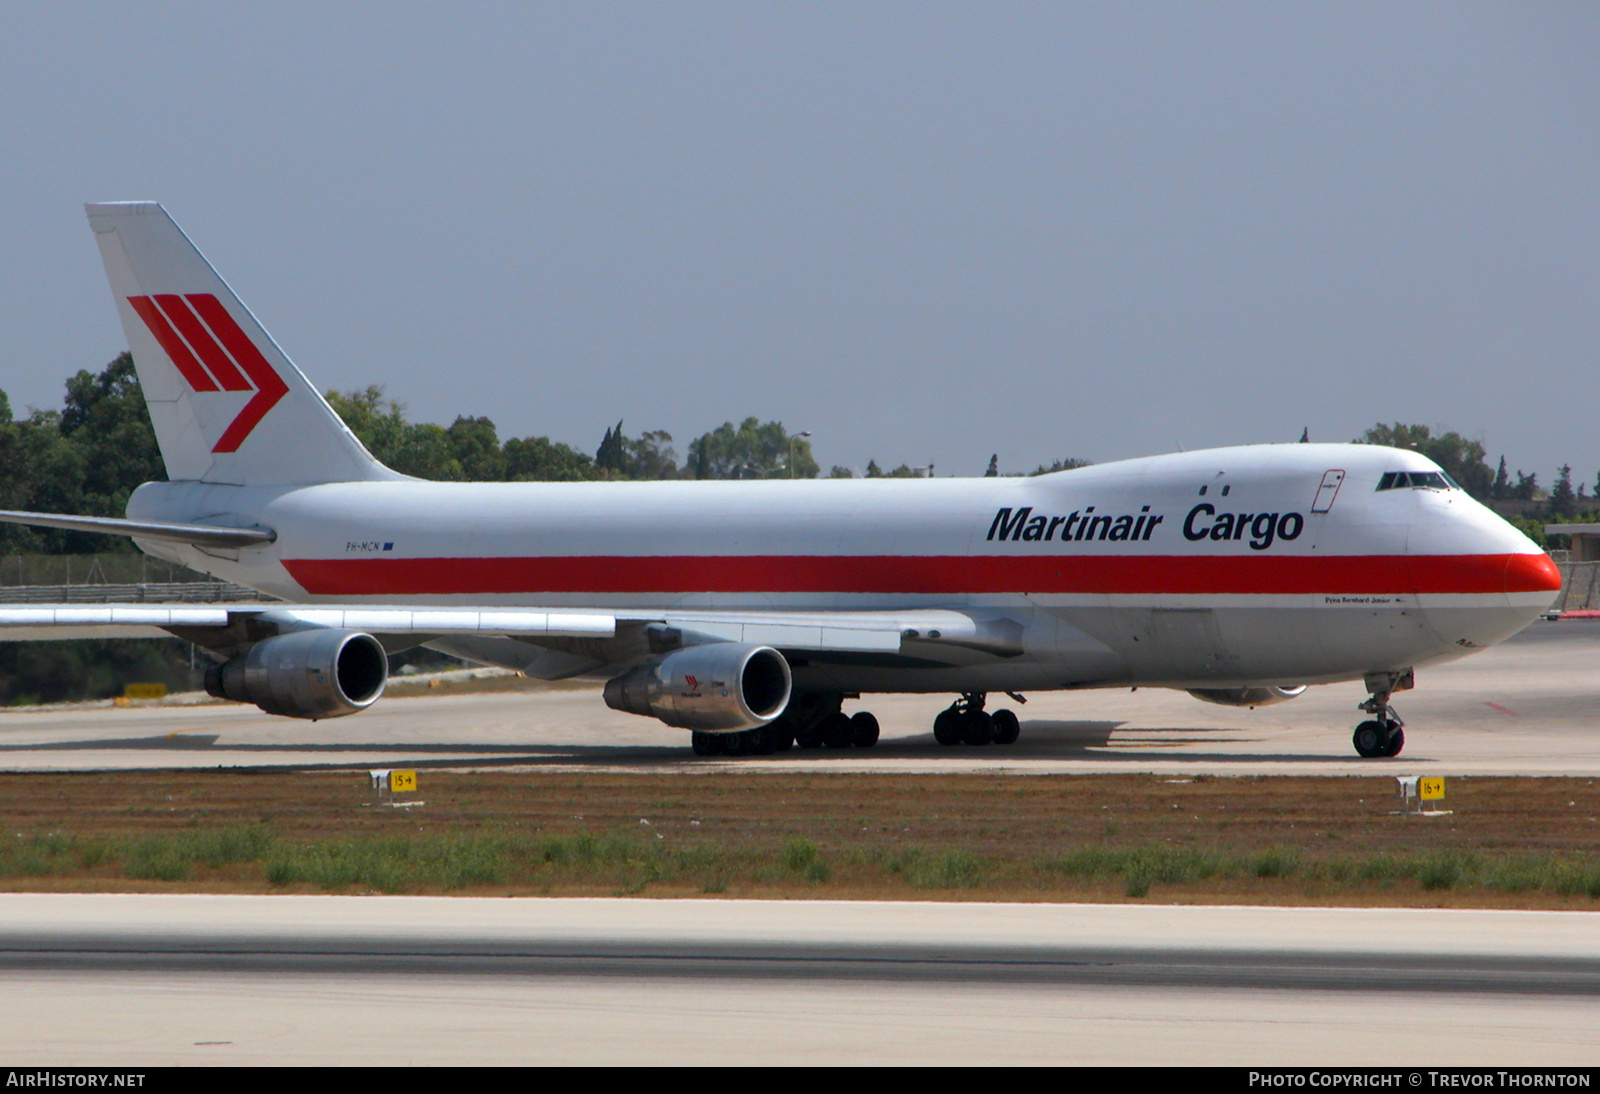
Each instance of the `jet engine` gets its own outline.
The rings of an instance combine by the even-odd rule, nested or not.
[[[789,704],[792,676],[785,658],[771,647],[729,643],[715,643],[682,649],[653,662],[635,668],[607,682],[604,691],[605,703],[614,709],[656,718],[671,726],[700,731],[740,731],[765,725],[779,716]]]
[[[1190,689],[1189,694],[1200,700],[1221,705],[1239,707],[1253,707],[1271,705],[1287,701],[1298,696],[1306,690],[1306,685],[1291,687],[1265,686],[1218,689]]]
[[[378,640],[367,634],[350,630],[317,629],[281,635],[258,642],[245,653],[207,671],[205,683],[207,693],[220,698],[252,703],[269,713],[290,717],[316,719],[349,715],[367,708],[383,694],[388,674],[387,655]]]

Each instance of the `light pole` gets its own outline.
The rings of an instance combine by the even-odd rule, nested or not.
[[[799,438],[808,438],[812,435],[810,431],[806,430],[793,434],[788,437],[790,450],[788,464],[789,478],[794,479],[794,466],[796,455],[796,443]]]

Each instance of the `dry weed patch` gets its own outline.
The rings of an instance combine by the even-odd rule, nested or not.
[[[1448,817],[1398,817],[1393,778],[1163,778],[1152,776],[845,775],[775,773],[769,768],[731,772],[611,774],[424,771],[422,809],[371,807],[365,773],[177,772],[0,775],[0,889],[57,890],[701,895],[986,900],[1090,900],[1600,908],[1600,790],[1591,779],[1453,779]]]

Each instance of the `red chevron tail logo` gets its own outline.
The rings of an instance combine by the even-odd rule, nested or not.
[[[196,393],[252,391],[256,392],[225,430],[212,451],[216,453],[233,453],[279,400],[288,392],[288,387],[216,297],[209,293],[169,294],[129,297],[129,302]]]

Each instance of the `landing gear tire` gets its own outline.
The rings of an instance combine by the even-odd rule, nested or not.
[[[1380,721],[1372,720],[1360,723],[1354,731],[1352,742],[1358,754],[1364,758],[1380,758],[1388,755],[1386,727]]]
[[[965,693],[948,708],[936,717],[934,723],[934,737],[942,745],[954,745],[964,743],[971,745],[987,745],[995,739],[996,725],[994,717],[984,711],[986,693],[980,692]]]
[[[973,746],[989,745],[994,740],[994,720],[987,712],[980,710],[970,710],[962,718],[961,727],[962,739],[965,744]]]
[[[877,719],[869,712],[861,711],[851,716],[850,721],[852,732],[852,743],[859,748],[871,748],[878,742],[880,734],[880,727]]]
[[[1015,713],[1007,708],[995,711],[992,716],[993,728],[993,742],[998,745],[1009,745],[1015,743],[1020,735],[1020,723]]]
[[[751,743],[746,733],[741,732],[719,734],[723,754],[730,756],[743,756],[751,751]]]
[[[718,735],[704,732],[696,731],[692,733],[692,750],[696,756],[712,756],[720,754],[721,749]]]
[[[836,749],[849,747],[853,743],[854,731],[851,720],[848,716],[837,712],[827,716],[820,725],[822,742],[826,747]]]
[[[1364,758],[1389,758],[1399,755],[1403,748],[1405,739],[1403,728],[1396,723],[1371,720],[1362,723],[1356,728],[1352,740],[1358,754]]]

